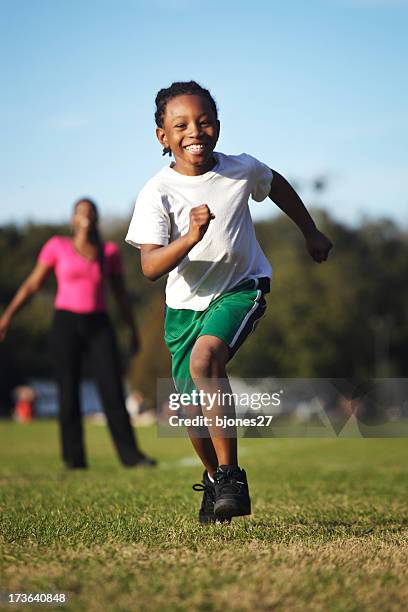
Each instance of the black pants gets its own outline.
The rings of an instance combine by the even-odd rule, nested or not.
[[[93,375],[96,380],[110,431],[121,462],[126,465],[134,465],[140,459],[140,455],[125,405],[122,385],[118,352],[113,328],[106,313],[77,314],[69,311],[57,310],[55,313],[51,337],[51,346],[59,393],[59,419],[63,460],[68,467],[86,467],[86,461],[84,444],[79,392],[81,372],[81,358],[85,353],[91,366]]]

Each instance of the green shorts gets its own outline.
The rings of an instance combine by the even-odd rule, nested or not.
[[[270,278],[261,278],[246,281],[216,298],[210,304],[204,311],[198,311],[183,309],[172,309],[166,305],[165,326],[165,333],[164,338],[172,358],[172,376],[178,393],[190,393],[195,387],[190,374],[190,355],[196,341],[200,336],[207,335],[215,336],[223,340],[230,348],[230,360],[266,311],[266,302],[264,296],[270,289]]]

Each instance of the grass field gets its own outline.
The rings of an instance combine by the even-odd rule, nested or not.
[[[39,422],[28,426],[0,423],[0,483],[1,539],[0,592],[68,592],[68,603],[57,608],[76,611],[258,610],[313,611],[406,610],[408,606],[407,495],[408,444],[406,439],[243,439],[241,464],[246,467],[250,481],[254,512],[250,518],[235,519],[230,527],[219,525],[201,527],[195,519],[201,496],[190,489],[201,478],[201,469],[195,462],[187,439],[157,439],[154,427],[140,432],[143,448],[162,461],[157,469],[124,470],[116,461],[104,426],[87,425],[90,468],[86,473],[65,473],[59,462],[55,422]],[[38,607],[4,604],[5,609],[32,609]]]

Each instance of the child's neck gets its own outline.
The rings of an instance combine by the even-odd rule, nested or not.
[[[181,174],[189,176],[199,176],[204,174],[208,172],[213,169],[217,162],[214,156],[211,156],[206,162],[203,166],[191,166],[177,160],[169,165],[172,169]]]

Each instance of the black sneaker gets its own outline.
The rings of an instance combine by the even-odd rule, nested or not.
[[[137,460],[132,463],[126,464],[124,464],[124,466],[129,468],[140,467],[153,467],[157,466],[157,460],[150,457],[149,457],[143,453],[139,452]]]
[[[215,496],[214,513],[217,519],[230,519],[234,516],[241,516],[251,514],[251,502],[249,494],[248,485],[245,471],[236,466],[230,466],[224,465],[218,467],[214,475],[215,487]]]
[[[142,455],[138,461],[135,465],[137,467],[156,467],[158,462],[157,461],[157,460],[146,455]]]
[[[85,470],[88,468],[87,464],[83,463],[67,463],[69,462],[65,463],[65,468],[68,470]]]
[[[203,496],[201,506],[198,517],[200,523],[204,524],[208,523],[223,522],[230,522],[230,519],[219,518],[215,516],[214,512],[215,494],[215,485],[209,478],[207,471],[204,469],[202,483],[194,484],[192,488],[196,491],[203,491]]]

